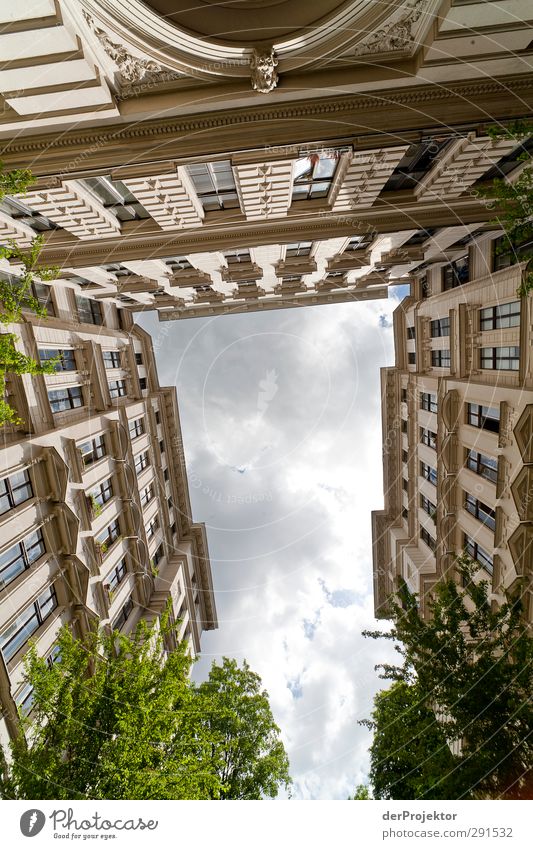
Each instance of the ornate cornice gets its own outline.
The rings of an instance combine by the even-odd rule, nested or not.
[[[441,113],[443,103],[457,102],[463,109],[466,116],[460,120],[478,121],[487,119],[485,110],[479,105],[480,99],[494,95],[505,95],[500,114],[492,116],[494,120],[507,113],[511,117],[518,116],[518,103],[522,104],[521,114],[527,113],[527,104],[522,99],[527,91],[533,93],[533,83],[530,76],[520,75],[497,80],[485,78],[477,81],[445,86],[424,85],[392,92],[388,90],[336,98],[317,98],[311,100],[279,104],[271,106],[198,113],[180,117],[172,116],[164,120],[138,121],[119,127],[111,125],[80,132],[76,130],[21,137],[7,143],[2,152],[3,158],[45,152],[52,154],[58,150],[68,150],[72,161],[76,159],[74,152],[79,147],[85,155],[122,142],[167,137],[181,137],[205,131],[249,127],[262,124],[279,122],[281,131],[284,123],[293,120],[299,122],[303,119],[335,116],[373,110],[386,112],[389,122],[395,107],[407,107],[410,113],[401,120],[403,126],[414,123],[413,108],[432,104],[441,106],[434,114]],[[424,109],[425,125],[435,123],[436,119],[428,109]],[[512,109],[512,93],[518,94],[516,106]]]
[[[359,56],[373,54],[379,54],[410,50],[416,46],[413,30],[413,26],[421,17],[428,0],[410,0],[404,8],[403,14],[397,19],[376,32],[371,33],[355,48],[354,55]]]

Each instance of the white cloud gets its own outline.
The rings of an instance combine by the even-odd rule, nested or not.
[[[206,521],[220,626],[218,631],[203,635],[203,656],[195,674],[205,675],[213,658],[224,654],[246,659],[262,677],[289,753],[296,798],[344,799],[364,777],[368,764],[369,733],[356,722],[369,715],[374,692],[381,686],[373,664],[392,658],[390,645],[362,638],[361,629],[376,627],[373,615],[370,510],[382,506],[381,428],[379,367],[392,362],[393,345],[390,324],[394,301],[379,301],[181,322],[159,340],[158,353],[161,383],[177,384],[195,520]],[[141,321],[157,339],[158,329],[151,315]]]

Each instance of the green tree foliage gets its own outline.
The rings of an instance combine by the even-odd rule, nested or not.
[[[0,333],[0,426],[8,423],[17,425],[22,423],[16,412],[5,400],[6,384],[6,373],[19,374],[36,374],[53,373],[57,360],[54,358],[43,364],[38,363],[30,357],[17,350],[15,346],[18,337],[12,333]]]
[[[496,610],[489,599],[489,583],[479,579],[479,565],[464,554],[456,560],[456,570],[460,583],[451,578],[439,582],[434,589],[427,622],[421,617],[416,598],[401,581],[397,597],[389,600],[393,625],[391,632],[365,632],[367,636],[393,640],[402,658],[401,665],[383,664],[381,676],[402,685],[379,695],[371,724],[378,735],[371,751],[373,784],[388,798],[387,793],[394,795],[394,781],[406,792],[415,783],[416,798],[440,798],[444,787],[447,798],[531,798],[533,782],[533,706],[531,700],[533,677],[533,640],[523,618],[520,597],[509,598]],[[431,732],[433,711],[438,712],[440,729],[446,740],[460,742],[461,752],[449,770],[440,742],[439,731]],[[419,759],[425,749],[427,759],[419,771],[411,771]]]
[[[531,153],[525,148],[518,158],[523,166],[517,178],[511,181],[505,178],[496,178],[489,186],[479,189],[482,195],[494,202],[498,217],[493,221],[504,229],[506,238],[499,250],[503,253],[515,250],[516,245],[533,238],[533,170]],[[488,129],[488,133],[494,140],[504,138],[520,142],[533,134],[533,124],[523,121],[515,121],[505,129],[495,126]],[[517,296],[526,296],[533,288],[533,251],[529,251],[524,257],[528,262],[522,283],[517,292]]]
[[[214,662],[207,681],[198,686],[203,728],[212,742],[212,768],[218,777],[221,789],[219,798],[249,800],[276,796],[280,785],[289,788],[288,760],[282,743],[279,738],[279,729],[274,722],[266,691],[262,690],[260,677],[250,669],[245,660],[241,668],[235,661],[224,657],[221,667]]]
[[[2,161],[0,161],[0,200],[7,195],[19,194],[23,194],[27,191],[29,187],[35,183],[35,178],[29,169],[18,169],[10,171],[4,171]]]
[[[352,800],[370,800],[373,798],[371,794],[368,786],[363,784],[359,784],[356,788],[354,796],[353,795]]]
[[[59,660],[50,668],[32,647],[26,659],[26,679],[34,688],[33,710],[27,718],[21,717],[22,733],[12,742],[10,763],[3,757],[0,797],[10,799],[231,799],[233,792],[252,798],[276,794],[278,784],[288,778],[278,763],[287,763],[269,710],[265,692],[259,693],[260,681],[246,666],[242,669],[226,659],[222,667],[214,666],[208,685],[195,686],[188,677],[191,661],[182,643],[175,651],[165,652],[165,640],[174,628],[164,618],[160,628],[142,623],[133,635],[94,633],[82,642],[74,639],[67,627],[59,633]],[[230,751],[233,755],[233,768],[225,773],[220,769]],[[230,708],[229,693],[235,701]]]

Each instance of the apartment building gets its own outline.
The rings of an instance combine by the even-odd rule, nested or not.
[[[150,337],[110,302],[91,300],[77,283],[38,284],[37,293],[49,314],[45,320],[25,311],[23,323],[7,329],[17,333],[19,349],[42,362],[55,358],[54,374],[7,376],[7,399],[23,422],[3,427],[0,484],[0,740],[3,745],[16,728],[17,712],[31,710],[32,691],[22,680],[22,662],[30,640],[35,640],[39,653],[53,663],[58,629],[66,622],[80,638],[98,621],[102,627],[131,632],[141,618],[153,622],[169,605],[172,618],[181,621],[177,637],[188,641],[190,653],[199,652],[202,630],[215,628],[217,623],[205,527],[192,521],[175,388],[160,387]]]
[[[372,514],[375,611],[378,616],[386,615],[387,599],[400,575],[420,597],[422,610],[431,587],[441,576],[450,574],[456,555],[465,549],[479,565],[479,576],[491,583],[494,601],[503,601],[505,590],[516,589],[522,592],[527,616],[533,621],[532,573],[533,555],[533,366],[531,354],[532,320],[531,296],[517,296],[531,244],[510,247],[498,231],[464,236],[444,251],[430,238],[424,243],[426,258],[415,272],[416,282],[409,297],[394,312],[395,366],[381,370],[385,508]]]

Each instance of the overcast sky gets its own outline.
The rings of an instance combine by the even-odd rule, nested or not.
[[[195,677],[205,677],[213,659],[225,655],[246,660],[261,676],[290,758],[295,799],[345,799],[366,776],[370,735],[356,720],[370,716],[373,695],[380,683],[373,665],[391,657],[389,644],[361,638],[361,629],[375,626],[373,615],[370,511],[383,505],[379,367],[393,363],[391,314],[398,300],[340,304],[162,323],[151,313],[139,321],[153,336],[161,383],[177,386],[194,520],[206,522],[219,622],[218,631],[204,633]]]

